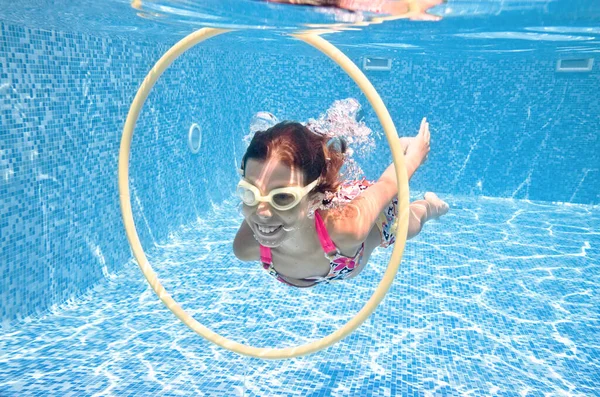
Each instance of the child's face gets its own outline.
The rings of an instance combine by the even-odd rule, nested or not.
[[[262,245],[268,247],[276,247],[286,240],[292,237],[295,231],[301,227],[307,216],[308,196],[306,196],[294,207],[284,211],[275,209],[270,203],[262,202],[254,206],[243,205],[243,214],[257,241]],[[260,194],[266,196],[273,189],[291,186],[304,186],[304,177],[301,171],[283,164],[275,156],[263,161],[254,159],[248,159],[245,166],[245,179],[260,190]]]

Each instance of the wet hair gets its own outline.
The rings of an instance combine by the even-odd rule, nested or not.
[[[342,138],[334,139],[314,133],[306,127],[296,122],[284,121],[264,131],[256,132],[250,143],[241,163],[242,175],[245,175],[245,169],[248,158],[263,161],[276,155],[281,162],[290,167],[301,169],[304,174],[304,182],[306,186],[318,178],[322,178],[313,191],[323,193],[336,190],[340,183],[340,170],[344,163],[347,144]]]

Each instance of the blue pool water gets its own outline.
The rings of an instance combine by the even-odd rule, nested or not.
[[[160,303],[132,260],[122,270],[82,297],[1,335],[0,349],[5,352],[0,369],[1,395],[148,395],[309,395],[314,396],[367,395],[569,395],[588,396],[598,394],[599,330],[600,234],[595,226],[600,220],[599,208],[490,198],[476,199],[463,196],[447,196],[452,212],[442,221],[430,223],[422,234],[408,243],[402,267],[386,299],[369,320],[345,340],[316,355],[285,361],[266,361],[238,356],[199,339]],[[257,265],[238,262],[229,250],[239,219],[229,202],[197,222],[175,231],[170,240],[149,250],[149,258],[167,289],[199,320],[230,339],[259,346],[288,347],[322,337],[344,323],[359,310],[381,278],[391,251],[377,251],[368,269],[353,283],[339,283],[304,291],[273,283]]]
[[[242,219],[233,192],[251,118],[257,111],[272,111],[279,119],[304,120],[320,116],[336,99],[355,98],[363,105],[366,125],[372,128],[376,149],[354,155],[368,179],[376,179],[392,160],[374,111],[352,81],[326,57],[285,34],[315,24],[370,22],[373,15],[270,4],[257,1],[155,2],[25,2],[0,4],[0,396],[122,396],[126,395],[287,396],[483,396],[600,395],[600,49],[600,5],[593,1],[450,1],[432,11],[443,17],[440,22],[386,21],[323,35],[360,66],[386,103],[400,136],[414,135],[423,116],[430,120],[433,151],[411,181],[411,199],[433,190],[452,206],[448,215],[426,224],[421,234],[407,243],[400,269],[391,290],[372,316],[348,338],[321,352],[299,359],[271,361],[242,357],[208,343],[179,322],[148,286],[131,254],[120,216],[116,171],[121,131],[132,98],[148,70],[173,43],[202,26],[238,28],[184,53],[160,79],[143,108],[132,145],[130,186],[135,220],[143,246],[163,285],[198,321],[228,338],[257,346],[286,347],[306,343],[333,332],[357,313],[380,281],[392,250],[376,249],[367,268],[353,281],[294,290],[274,281],[256,264],[236,260],[230,246]],[[202,145],[198,153],[191,153],[187,140],[192,123],[201,127]],[[388,71],[363,70],[368,58],[390,59]],[[564,60],[591,67],[587,71],[563,71],[558,65]]]

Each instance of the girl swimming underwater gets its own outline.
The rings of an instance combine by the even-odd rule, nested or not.
[[[386,247],[394,243],[398,188],[393,163],[388,167],[376,182],[364,180],[340,181],[340,169],[344,164],[347,147],[343,140],[330,143],[326,135],[318,134],[302,124],[294,122],[281,122],[266,130],[255,133],[241,163],[241,179],[236,190],[243,202],[242,211],[245,218],[234,240],[233,247],[236,257],[244,261],[260,261],[267,272],[281,282],[298,287],[311,287],[317,284],[352,278],[362,271],[374,249],[379,246]],[[450,207],[433,193],[426,193],[423,199],[410,204],[408,239],[417,235],[425,222],[446,213]],[[405,151],[405,162],[409,179],[426,158],[430,149],[429,123],[423,118],[419,132],[414,138],[400,138]]]

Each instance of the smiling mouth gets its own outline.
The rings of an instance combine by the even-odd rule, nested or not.
[[[257,224],[255,224],[257,229],[262,235],[267,236],[273,235],[276,233],[280,230],[281,230],[283,225],[275,226],[269,226]]]

